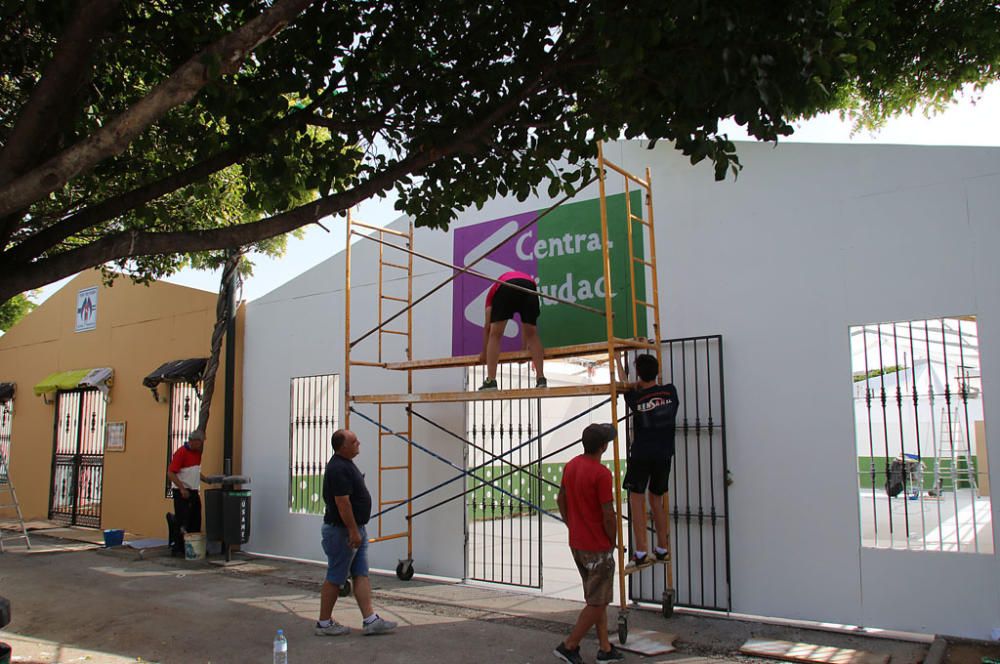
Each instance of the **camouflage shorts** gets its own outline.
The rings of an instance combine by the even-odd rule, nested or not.
[[[615,569],[613,550],[596,552],[571,549],[575,563],[582,578],[584,595],[587,604],[591,606],[605,606],[611,603],[613,596],[613,581]]]

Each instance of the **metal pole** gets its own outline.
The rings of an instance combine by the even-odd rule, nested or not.
[[[352,346],[350,342],[351,258],[352,215],[350,208],[347,212],[345,258],[345,301],[344,324],[344,365],[343,369],[344,381],[344,429],[350,429],[350,384],[351,350]]]
[[[614,328],[611,273],[609,251],[608,225],[603,144],[599,140],[597,144],[598,156],[598,172],[601,225],[602,259],[604,280],[606,333],[609,368],[615,366]],[[624,550],[622,515],[621,466],[618,437],[613,442],[616,515],[619,585],[619,602],[621,611],[625,611],[626,601],[625,595]],[[617,380],[610,380],[610,396],[612,420],[617,428],[618,417],[617,408]]]
[[[236,354],[236,298],[237,262],[227,281],[226,288],[227,306],[228,310],[227,316],[225,360],[224,419],[223,462],[223,475],[229,475],[233,474],[235,376]]]

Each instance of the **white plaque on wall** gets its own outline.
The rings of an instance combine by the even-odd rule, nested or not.
[[[106,440],[105,451],[125,451],[125,442],[126,422],[108,422],[106,425]]]
[[[92,287],[78,291],[76,305],[76,321],[75,330],[76,332],[92,330],[96,328],[97,310],[97,287]]]

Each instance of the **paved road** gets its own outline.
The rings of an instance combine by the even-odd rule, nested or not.
[[[393,577],[372,577],[377,611],[401,624],[396,634],[365,638],[358,631],[346,637],[322,638],[311,634],[318,608],[322,567],[261,559],[230,568],[169,558],[140,559],[124,550],[90,550],[41,554],[9,552],[0,556],[0,588],[12,603],[12,623],[0,633],[0,640],[13,644],[15,661],[50,663],[75,662],[247,663],[269,661],[274,633],[280,627],[288,634],[290,662],[364,662],[420,664],[455,664],[473,661],[520,664],[557,662],[550,653],[580,609],[580,603],[463,585],[413,581],[404,584]],[[927,646],[874,640],[820,633],[816,634],[751,623],[679,615],[667,622],[656,611],[630,611],[630,630],[649,629],[680,634],[678,654],[647,659],[630,654],[626,662],[707,662],[706,656],[747,661],[732,654],[749,635],[812,641],[893,653],[893,664],[920,661]],[[358,630],[361,618],[352,598],[342,598],[334,615],[342,622]],[[592,662],[597,644],[592,641],[583,645],[585,659]]]

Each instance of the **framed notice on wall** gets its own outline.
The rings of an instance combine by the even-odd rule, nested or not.
[[[97,300],[98,290],[96,286],[78,291],[76,303],[76,316],[75,331],[79,332],[96,329],[97,307]]]
[[[125,450],[126,430],[126,422],[108,422],[106,426],[106,440],[105,451],[118,451],[122,452]]]

